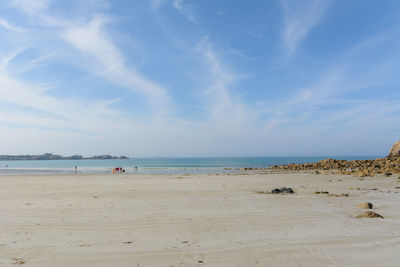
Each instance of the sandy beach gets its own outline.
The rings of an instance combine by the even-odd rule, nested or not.
[[[0,176],[0,266],[13,266],[20,264],[29,266],[267,266],[400,266],[400,183],[396,175],[389,177],[365,177],[362,181],[358,177],[338,175],[317,175],[305,173],[287,173],[263,174],[250,172],[245,174],[140,175],[34,175]],[[356,205],[367,201],[374,204],[373,210],[385,218],[361,219],[354,217],[365,211]],[[268,191],[281,186],[292,187],[296,194],[286,195],[263,194],[258,191]],[[315,191],[327,191],[332,194],[350,193],[348,197],[337,197],[324,194],[314,194]]]

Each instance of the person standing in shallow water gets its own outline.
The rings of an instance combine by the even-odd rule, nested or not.
[[[75,175],[77,172],[77,166],[75,166]]]

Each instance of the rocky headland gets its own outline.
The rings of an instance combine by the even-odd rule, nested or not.
[[[374,176],[377,174],[383,174],[386,176],[390,176],[393,174],[400,174],[400,141],[396,141],[387,157],[368,160],[354,160],[346,161],[348,160],[326,159],[314,163],[296,164],[291,164],[279,166],[276,165],[268,168],[272,170],[295,171],[315,171],[316,174],[327,173],[334,173],[346,175],[356,175],[361,177],[368,176]]]

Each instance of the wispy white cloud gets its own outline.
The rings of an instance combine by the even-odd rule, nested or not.
[[[285,45],[287,57],[291,57],[296,51],[298,47],[301,43],[307,36],[312,29],[318,25],[322,19],[324,14],[331,2],[331,0],[303,0],[299,1],[287,0],[281,0],[281,4],[283,9],[284,17],[284,28],[282,37]]]
[[[28,22],[49,32],[54,36],[58,36],[69,45],[58,47],[54,51],[50,45],[44,55],[39,53],[37,57],[27,61],[23,69],[15,70],[13,60],[19,61],[21,53],[37,45],[35,37],[32,42],[25,42],[23,48],[0,55],[0,118],[1,138],[8,139],[13,137],[4,149],[5,153],[42,153],[46,151],[61,153],[108,153],[114,154],[117,150],[124,154],[132,155],[133,151],[141,155],[157,155],[156,150],[165,155],[176,145],[175,141],[166,144],[159,139],[160,135],[179,139],[180,122],[165,117],[172,108],[167,90],[139,72],[130,64],[129,68],[125,63],[123,55],[103,26],[112,20],[108,17],[99,15],[88,21],[86,16],[75,20],[53,17],[46,11],[47,5],[21,10],[36,20]],[[151,110],[150,119],[146,111],[139,111],[140,117],[134,118],[128,113],[115,109],[122,98],[116,92],[115,97],[98,100],[78,97],[72,98],[56,97],[48,91],[48,84],[43,83],[37,84],[23,80],[24,74],[44,64],[61,63],[59,56],[61,51],[72,57],[79,57],[79,66],[86,66],[89,71],[119,87],[126,88],[145,99]],[[60,41],[51,39],[46,41]]]
[[[19,8],[28,14],[33,15],[31,14],[36,14],[43,11],[44,10],[48,7],[51,2],[51,0],[12,0],[11,3],[14,6]]]
[[[234,71],[230,65],[225,62],[223,58],[215,49],[209,38],[206,35],[198,44],[196,48],[201,55],[201,59],[204,63],[204,67],[206,75],[201,78],[206,81],[203,92],[205,109],[210,115],[210,122],[217,122],[222,125],[231,124],[235,124],[239,125],[245,121],[249,122],[252,120],[249,115],[250,109],[241,101],[239,96],[233,94],[232,89],[245,75],[242,75]]]
[[[192,8],[186,3],[185,4],[184,0],[174,0],[173,2],[173,6],[188,19],[188,21],[192,22],[196,22],[195,18],[193,14]]]
[[[147,78],[132,67],[127,67],[120,52],[110,39],[107,34],[103,29],[103,25],[109,20],[106,17],[96,16],[89,22],[85,24],[79,24],[69,27],[62,35],[63,38],[83,53],[92,56],[97,62],[93,65],[87,66],[96,71],[96,74],[105,78],[116,85],[126,88],[144,97],[156,112],[160,115],[163,113],[168,113],[169,97],[167,92],[162,86]]]
[[[314,137],[319,140],[327,137],[334,139],[331,135],[336,132],[339,136],[349,135],[348,140],[353,140],[357,135],[362,136],[367,132],[375,132],[378,124],[390,132],[400,125],[388,123],[389,119],[398,122],[400,115],[399,94],[384,94],[384,87],[392,83],[396,85],[400,80],[396,72],[400,65],[400,54],[396,51],[387,47],[397,47],[400,43],[398,32],[400,28],[398,25],[390,29],[387,29],[369,36],[357,43],[328,67],[325,71],[307,86],[301,86],[284,101],[276,103],[266,103],[260,106],[258,111],[268,116],[265,129],[270,133],[276,132],[283,128],[286,133],[290,129],[299,133],[307,133],[308,137],[304,136],[304,139]],[[387,51],[383,56],[376,51]],[[365,60],[370,63],[371,59],[375,64],[365,64]],[[376,90],[381,90],[382,94],[378,96]],[[382,151],[377,147],[375,151]]]
[[[39,111],[39,115],[27,114],[23,112],[19,115],[15,112],[7,114],[7,111],[2,111],[2,120],[9,120],[15,116],[19,116],[15,123],[30,124],[38,122],[37,126],[46,126],[56,128],[64,128],[70,130],[77,127],[83,130],[90,131],[94,129],[85,128],[85,124],[79,126],[85,116],[93,116],[97,114],[97,110],[90,107],[101,107],[98,112],[103,115],[106,107],[111,103],[93,102],[90,106],[75,99],[62,99],[46,95],[48,87],[41,85],[35,85],[17,80],[9,75],[8,70],[8,63],[14,59],[24,49],[20,49],[7,56],[2,61],[3,63],[0,69],[0,98],[2,102],[11,104],[15,106],[23,109],[27,108],[33,110]],[[115,114],[115,111],[109,109],[108,114]],[[36,120],[31,120],[29,116],[36,117]],[[21,119],[26,115],[26,119]],[[52,117],[51,121],[48,116]]]
[[[23,28],[16,26],[1,18],[0,19],[0,26],[1,26],[9,30],[17,33],[21,33],[25,31]]]
[[[30,23],[45,26],[52,26],[61,27],[69,25],[69,21],[62,18],[58,16],[53,16],[49,14],[48,10],[54,0],[36,0],[32,1],[28,0],[11,0],[10,4],[25,14],[30,18]]]
[[[153,9],[156,10],[160,9],[163,5],[168,4],[170,5],[185,17],[189,22],[196,23],[196,19],[193,13],[192,5],[188,4],[185,0],[150,0],[150,3]]]
[[[77,6],[76,11],[72,14],[67,14],[70,16],[63,16],[59,13],[55,14],[52,9],[53,5],[57,6],[57,1],[49,0],[11,0],[10,5],[16,8],[28,16],[29,20],[29,23],[37,25],[45,26],[50,27],[64,27],[69,26],[74,23],[73,17],[76,17],[75,20],[79,21],[81,13],[85,15],[89,14],[93,14],[99,12],[109,9],[111,3],[107,0],[89,0],[91,1],[72,0],[68,1],[68,4]]]

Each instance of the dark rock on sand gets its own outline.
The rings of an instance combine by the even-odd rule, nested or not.
[[[367,211],[365,212],[360,214],[355,217],[357,218],[384,218],[383,216],[377,213],[371,211]]]
[[[288,187],[290,188],[283,187],[279,189],[279,188],[274,189],[270,192],[273,194],[291,194],[296,193],[291,189],[293,188]]]
[[[359,207],[365,209],[371,209],[373,208],[373,204],[369,202],[366,202],[362,203],[356,205]]]

